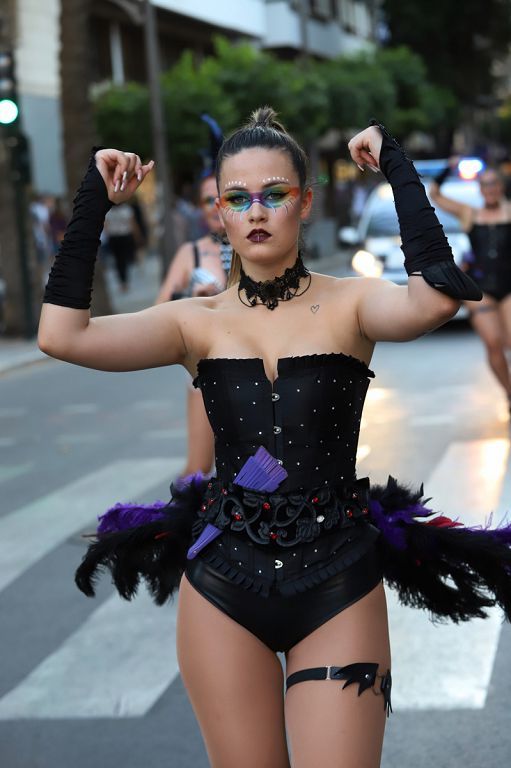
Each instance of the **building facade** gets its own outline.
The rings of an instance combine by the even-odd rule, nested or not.
[[[322,58],[330,58],[373,46],[376,38],[378,0],[242,0],[184,0],[153,0],[157,15],[162,65],[165,69],[174,63],[185,49],[192,49],[199,58],[212,52],[214,35],[222,34],[233,41],[249,40],[255,45],[287,58],[306,55]],[[30,140],[34,188],[58,195],[66,192],[62,164],[62,132],[60,102],[59,47],[60,32],[59,19],[61,0],[15,0],[15,48],[22,129]],[[91,85],[107,82],[142,81],[146,80],[143,27],[143,2],[139,0],[91,0]]]

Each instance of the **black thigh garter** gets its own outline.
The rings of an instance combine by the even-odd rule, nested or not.
[[[358,693],[359,697],[364,691],[371,689],[375,695],[382,695],[387,718],[392,711],[391,700],[392,677],[389,669],[384,675],[378,674],[378,664],[359,662],[344,666],[333,666],[310,668],[292,673],[286,680],[286,692],[291,686],[300,682],[312,680],[344,680],[343,690],[350,685],[358,683]]]

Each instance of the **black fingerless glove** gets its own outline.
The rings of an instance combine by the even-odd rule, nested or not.
[[[440,187],[448,177],[450,175],[451,171],[450,167],[448,166],[447,166],[433,177],[433,181]]]
[[[95,262],[106,215],[113,204],[109,201],[105,183],[95,164],[95,154],[100,148],[94,146],[86,173],[75,197],[72,216],[57,254],[48,279],[43,302],[78,309],[90,309],[91,297]]]
[[[421,275],[430,286],[458,300],[480,300],[483,294],[474,281],[455,264],[451,248],[433,208],[429,202],[424,187],[414,166],[398,143],[388,132],[384,126],[373,120],[370,124],[375,125],[382,131],[383,141],[380,154],[380,169],[393,189],[395,205],[399,221],[403,252],[405,256],[404,265],[408,275]]]

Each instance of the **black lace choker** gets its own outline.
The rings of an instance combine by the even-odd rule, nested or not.
[[[277,276],[272,280],[257,282],[247,275],[241,266],[238,293],[241,302],[247,306],[255,306],[262,303],[270,310],[274,310],[280,301],[287,301],[304,293],[310,287],[311,279],[311,274],[303,262],[299,253],[295,263],[292,267],[286,269],[283,276]],[[299,291],[301,277],[308,278],[305,287]],[[246,302],[241,296],[244,289],[246,296]]]

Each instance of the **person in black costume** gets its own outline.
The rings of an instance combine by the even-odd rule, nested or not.
[[[464,266],[467,272],[480,287],[483,292],[483,300],[477,304],[466,302],[472,325],[485,345],[489,366],[506,393],[511,408],[511,377],[505,351],[511,348],[511,203],[505,196],[505,185],[497,169],[489,168],[482,171],[478,178],[484,206],[479,209],[449,198],[441,192],[441,185],[448,177],[452,166],[456,165],[460,158],[452,158],[449,166],[436,177],[430,187],[430,197],[435,204],[458,218],[470,241],[471,253]]]
[[[478,287],[455,266],[449,246],[411,162],[381,124],[370,125],[348,144],[355,163],[381,170],[393,187],[410,282],[406,288],[376,279],[337,279],[309,272],[298,250],[300,224],[310,213],[312,198],[304,152],[276,120],[273,110],[264,107],[223,143],[217,163],[218,204],[234,253],[230,288],[218,295],[165,303],[132,315],[91,319],[88,311],[95,253],[104,214],[110,205],[128,198],[150,170],[136,155],[111,149],[95,152],[75,201],[74,214],[48,282],[39,331],[39,344],[49,355],[78,364],[106,370],[131,370],[179,363],[188,369],[203,394],[216,441],[216,478],[194,477],[173,487],[172,503],[149,507],[118,504],[105,514],[75,576],[78,587],[92,597],[98,569],[109,568],[120,594],[130,600],[143,577],[158,604],[163,604],[179,584],[178,653],[181,674],[201,728],[212,766],[290,768],[286,730],[295,766],[378,767],[386,717],[391,708],[391,667],[383,575],[404,601],[457,621],[484,614],[484,608],[498,602],[511,617],[511,529],[471,531],[425,508],[419,492],[408,491],[391,478],[385,488],[370,487],[368,478],[356,479],[355,459],[363,402],[372,373],[368,366],[377,340],[408,341],[447,321],[458,309],[460,300],[480,298]],[[283,702],[283,673],[275,651],[286,652],[286,694]]]
[[[199,189],[199,204],[210,233],[196,241],[184,243],[175,254],[160,288],[156,303],[166,302],[170,299],[179,299],[189,296],[213,296],[226,288],[230,264],[231,248],[223,242],[224,226],[215,205],[217,195],[215,173],[210,173],[200,180]],[[187,397],[187,424],[188,444],[187,459],[182,474],[186,475],[200,471],[210,473],[214,458],[214,444],[213,435],[200,394],[191,385],[191,378],[188,376]]]

